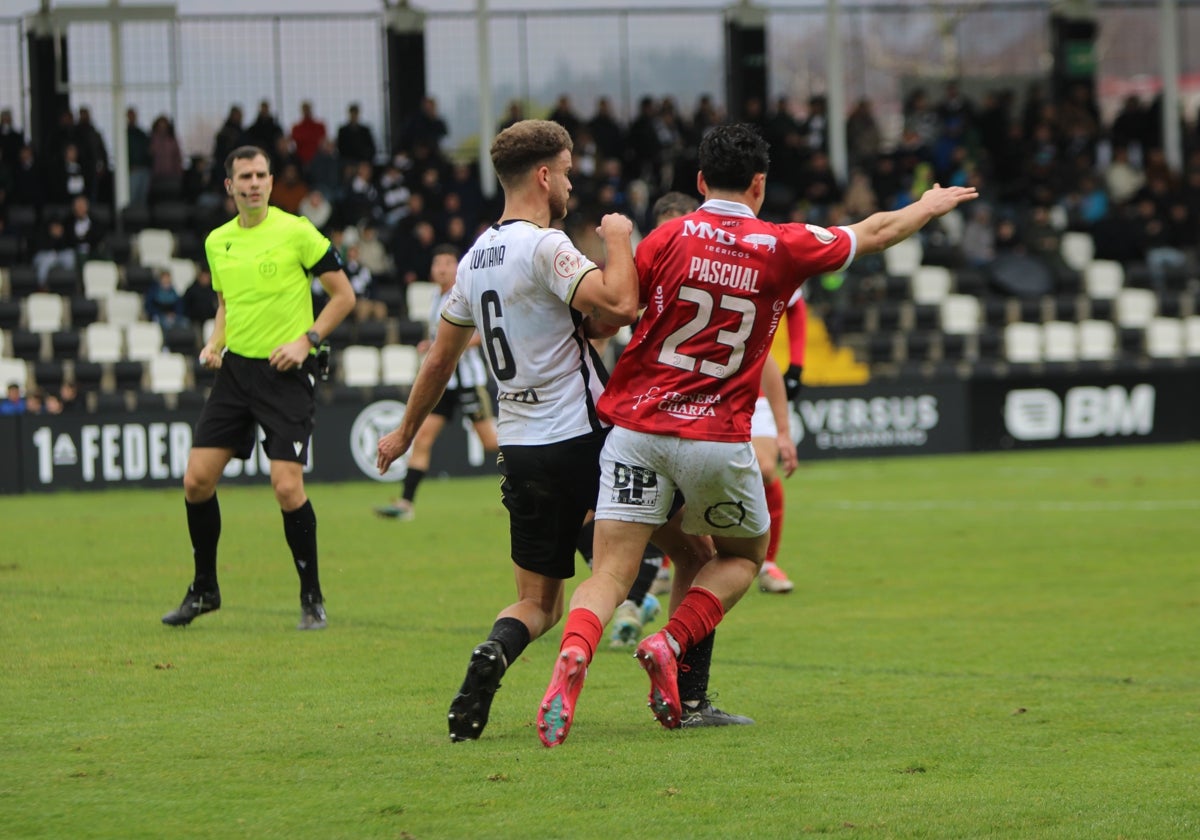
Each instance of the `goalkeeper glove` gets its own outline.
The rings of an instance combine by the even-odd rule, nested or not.
[[[792,364],[788,368],[783,377],[784,378],[785,392],[789,401],[794,401],[799,395],[801,388],[801,378],[803,366]]]

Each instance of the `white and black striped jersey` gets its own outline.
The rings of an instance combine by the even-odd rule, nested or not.
[[[564,441],[605,427],[594,408],[604,385],[581,327],[583,316],[568,305],[582,277],[598,267],[578,250],[561,230],[543,228],[527,221],[515,220],[494,225],[484,232],[460,261],[454,286],[440,316],[458,326],[475,326],[481,334],[483,350],[498,386],[498,437],[500,445],[534,445]]]
[[[487,369],[481,346],[470,346],[463,353],[447,384],[447,389],[470,388],[487,385]],[[437,327],[440,322],[440,314],[450,296],[452,288],[435,296],[429,317],[428,338],[431,342],[436,340]]]

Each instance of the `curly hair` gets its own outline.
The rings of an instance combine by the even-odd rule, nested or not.
[[[769,163],[769,146],[757,130],[748,124],[716,125],[704,135],[699,146],[699,167],[709,187],[720,190],[731,190],[742,191],[749,187],[755,175],[768,172]]]
[[[555,122],[543,120],[522,120],[501,131],[493,141],[490,154],[494,169],[502,185],[509,185],[535,167],[552,159],[563,151],[574,149],[571,137],[564,127]]]

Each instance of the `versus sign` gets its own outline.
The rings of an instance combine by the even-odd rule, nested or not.
[[[793,406],[793,430],[801,460],[851,456],[870,456],[912,453],[939,453],[963,451],[967,444],[963,385],[957,382],[943,383],[913,382],[909,383],[869,384],[857,387],[827,388],[807,388]]]
[[[1094,445],[1176,441],[1194,438],[1200,431],[1197,415],[1200,374],[1195,371],[1166,371],[1141,374],[1100,374],[1036,380],[984,380],[971,383],[972,448],[979,450],[1074,445]]]

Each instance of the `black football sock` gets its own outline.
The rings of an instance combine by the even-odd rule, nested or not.
[[[530,633],[525,624],[516,618],[508,617],[503,617],[496,620],[487,640],[499,642],[504,651],[505,663],[506,667],[517,659],[530,642]]]
[[[221,529],[220,509],[216,493],[206,501],[194,503],[185,501],[189,534],[193,549],[194,567],[194,584],[197,591],[206,592],[218,589],[216,564],[217,550]]]
[[[411,504],[415,499],[415,495],[420,484],[426,474],[425,470],[410,468],[406,472],[403,484],[403,489],[402,498]]]
[[[595,520],[593,519],[584,524],[581,528],[578,536],[576,545],[577,549],[590,567],[593,555],[593,548],[595,525]]]
[[[677,682],[681,702],[694,706],[704,700],[707,696],[712,654],[715,635],[715,631],[688,648],[679,663]]]
[[[321,594],[318,571],[317,538],[317,521],[310,501],[306,500],[302,506],[290,512],[282,511],[285,537],[293,555],[293,559],[301,582],[301,594],[314,594],[319,598]]]
[[[626,598],[640,607],[654,582],[662,565],[663,555],[654,545],[648,544],[639,568],[637,576]]]

